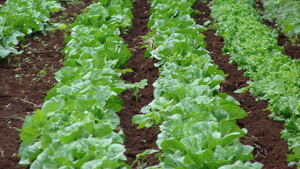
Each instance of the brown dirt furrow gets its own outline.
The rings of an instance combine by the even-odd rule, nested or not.
[[[50,32],[48,32],[46,37],[40,33],[25,38],[26,41],[22,42],[18,45],[18,50],[24,50],[23,54],[17,55],[10,54],[4,59],[0,60],[0,139],[0,169],[29,168],[17,166],[20,158],[16,156],[21,142],[18,141],[20,132],[14,129],[17,128],[21,128],[23,124],[23,119],[41,106],[47,93],[56,83],[54,79],[54,73],[58,71],[62,66],[62,62],[64,59],[64,54],[58,52],[65,48],[66,43],[64,41],[66,37],[62,31],[56,30],[52,36]],[[67,1],[62,2],[62,6],[67,9],[51,15],[51,21],[56,22],[71,23],[82,10],[93,2],[92,0],[82,0],[81,3],[75,4],[67,4]],[[27,45],[28,46],[23,48],[21,47]]]
[[[135,159],[136,159],[136,155],[143,152],[148,149],[158,149],[156,145],[157,134],[159,133],[155,128],[149,128],[137,129],[137,125],[132,123],[132,117],[140,112],[141,107],[148,105],[154,98],[153,95],[154,87],[151,85],[155,82],[159,75],[158,70],[153,64],[157,61],[154,59],[148,59],[144,57],[145,49],[139,49],[144,43],[142,39],[138,36],[145,36],[149,31],[147,25],[150,14],[150,4],[145,0],[137,0],[133,2],[134,8],[132,11],[134,16],[132,29],[129,30],[127,35],[120,35],[123,37],[126,44],[129,44],[128,48],[131,50],[133,55],[128,62],[126,68],[131,68],[135,72],[123,74],[121,77],[123,80],[131,83],[139,82],[144,79],[148,79],[148,85],[142,90],[138,94],[138,102],[136,102],[136,98],[132,95],[134,91],[127,91],[123,92],[120,96],[124,101],[123,110],[118,114],[120,118],[121,123],[120,125],[123,130],[125,134],[125,139],[127,162],[130,166]],[[151,162],[148,166],[156,165],[160,162],[152,155],[147,159]],[[135,165],[134,168],[135,168],[139,165]]]
[[[284,122],[275,122],[267,116],[271,113],[267,111],[262,110],[268,107],[268,103],[264,101],[255,101],[255,99],[248,91],[243,94],[239,94],[232,92],[238,89],[247,86],[246,81],[251,80],[247,77],[244,77],[244,70],[238,70],[237,63],[229,64],[229,55],[222,56],[222,49],[224,45],[223,38],[215,35],[215,30],[208,29],[202,33],[206,36],[205,41],[208,43],[206,48],[210,53],[210,55],[214,61],[215,64],[218,65],[220,70],[229,75],[221,85],[221,91],[230,95],[240,102],[240,107],[244,109],[249,116],[242,119],[237,120],[237,124],[242,128],[246,128],[248,130],[248,134],[239,140],[245,144],[252,145],[254,148],[253,154],[257,162],[264,164],[264,169],[273,169],[296,168],[296,166],[292,167],[287,167],[287,164],[285,154],[289,154],[287,142],[282,139],[280,133],[284,128]],[[206,14],[196,14],[194,18],[198,24],[202,24],[209,19],[209,20],[213,20],[210,16],[210,10],[208,6],[209,1],[206,3],[200,3],[198,2],[194,4],[193,8]]]

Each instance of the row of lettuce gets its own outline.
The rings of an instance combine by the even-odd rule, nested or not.
[[[120,70],[119,67],[124,67],[132,54],[123,43],[123,39],[119,37],[120,33],[125,29],[131,27],[131,20],[133,16],[131,12],[132,4],[130,0],[121,0],[109,1],[103,0],[89,6],[83,14],[79,15],[77,21],[71,25],[72,31],[71,35],[65,39],[68,43],[64,50],[66,53],[66,61],[63,63],[64,67],[57,72],[55,77],[58,82],[48,93],[45,99],[42,109],[35,111],[33,115],[27,116],[22,127],[22,131],[20,135],[22,142],[19,149],[20,160],[20,164],[31,164],[30,168],[58,168],[62,169],[81,168],[115,168],[131,168],[125,163],[126,159],[124,155],[125,149],[123,144],[124,136],[122,130],[118,128],[120,121],[116,113],[122,109],[123,100],[116,96],[125,90],[140,87],[146,84],[144,80],[140,83],[132,84],[125,84],[120,78],[121,72],[124,73],[128,70]]]
[[[1,8],[0,13],[0,59],[5,58],[9,53],[13,53],[17,54],[21,53],[16,49],[16,45],[18,44],[20,40],[25,40],[24,37],[32,34],[36,32],[41,32],[46,35],[46,30],[49,26],[47,22],[49,20],[51,12],[58,12],[62,8],[60,3],[59,3],[54,0],[7,0]]]
[[[266,19],[270,20],[271,22],[275,20],[276,22],[276,26],[278,26],[282,31],[285,34],[292,39],[298,39],[298,38],[300,34],[300,17],[299,19],[300,13],[300,1],[298,0],[262,0],[263,5],[264,9],[263,14],[263,18]]]
[[[263,165],[257,162],[253,164],[248,161],[253,159],[252,153],[253,147],[240,143],[238,139],[246,133],[247,129],[240,129],[237,125],[235,120],[247,116],[244,110],[239,107],[239,103],[232,97],[224,93],[219,93],[220,83],[224,80],[225,75],[213,62],[205,49],[206,44],[204,40],[204,35],[199,33],[205,30],[205,27],[197,24],[191,17],[194,11],[191,7],[196,0],[183,1],[181,0],[151,0],[151,14],[147,27],[152,30],[144,39],[148,39],[146,57],[154,57],[160,61],[155,65],[160,67],[160,76],[154,84],[155,89],[154,94],[154,100],[148,105],[141,109],[142,114],[133,116],[133,123],[139,124],[138,128],[154,126],[159,128],[161,132],[158,136],[157,143],[158,148],[163,152],[157,155],[163,158],[159,165],[148,167],[149,168],[170,168],[174,169],[193,168],[225,169],[242,168],[253,168],[257,169],[262,168]]]
[[[243,92],[250,88],[250,92],[259,99],[268,101],[269,105],[268,109],[273,113],[269,116],[277,121],[285,121],[285,130],[282,131],[282,138],[288,141],[289,149],[292,154],[288,156],[289,165],[294,165],[296,162],[300,168],[300,111],[300,60],[293,60],[287,56],[282,54],[284,48],[277,45],[278,32],[261,23],[261,19],[257,12],[254,8],[255,0],[212,0],[211,15],[215,20],[214,26],[219,34],[225,38],[225,45],[222,51],[226,54],[231,54],[230,62],[234,62],[238,63],[239,69],[245,69],[245,76],[249,76],[253,81],[248,81],[249,86],[237,92]]]

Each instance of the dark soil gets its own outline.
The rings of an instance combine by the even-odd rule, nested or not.
[[[148,85],[142,90],[138,94],[138,102],[136,102],[136,98],[132,95],[134,91],[126,91],[119,96],[124,100],[124,109],[118,114],[120,118],[121,122],[121,127],[125,134],[125,139],[127,162],[130,166],[135,159],[136,159],[136,155],[141,153],[148,149],[157,149],[156,142],[157,136],[159,132],[154,128],[150,128],[136,129],[138,125],[136,125],[131,122],[133,116],[139,113],[141,108],[149,104],[154,98],[153,96],[154,88],[152,85],[155,82],[159,75],[158,68],[154,67],[155,59],[148,59],[144,57],[145,49],[139,49],[144,43],[142,39],[138,36],[144,36],[150,31],[147,27],[148,19],[150,15],[150,4],[145,1],[147,0],[137,0],[133,2],[134,8],[132,11],[134,18],[132,21],[133,25],[127,35],[122,35],[126,44],[129,44],[128,48],[130,49],[133,55],[132,56],[127,64],[126,68],[130,68],[134,70],[134,72],[125,74],[120,77],[127,82],[134,83],[139,82],[144,79],[148,79]],[[148,166],[156,165],[160,162],[152,155],[147,158],[151,162]]]
[[[17,55],[11,54],[4,59],[0,60],[0,139],[0,169],[23,168],[29,168],[17,166],[19,159],[16,155],[21,142],[18,142],[20,132],[15,130],[15,128],[21,128],[23,123],[23,119],[41,106],[47,93],[56,83],[54,79],[54,73],[58,71],[62,66],[62,62],[64,59],[64,54],[59,52],[65,47],[66,43],[64,43],[65,36],[63,32],[58,29],[52,36],[50,32],[48,32],[46,37],[40,33],[36,33],[35,35],[25,38],[27,40],[18,44],[19,50],[24,50],[23,54]],[[66,9],[65,11],[61,11],[51,16],[52,22],[59,22],[70,23],[84,8],[92,3],[92,0],[88,1],[84,0],[82,4],[73,5],[63,2],[62,4]],[[30,44],[26,47],[22,48],[22,46],[26,45]]]
[[[26,38],[26,41],[21,43],[18,47],[31,43],[28,47],[24,48],[25,52],[21,55],[9,55],[7,58],[0,61],[0,147],[4,157],[0,157],[0,168],[7,169],[16,168],[19,161],[19,157],[12,157],[14,153],[16,156],[19,146],[19,132],[14,128],[22,128],[23,118],[41,106],[46,95],[56,82],[54,79],[54,73],[62,67],[61,63],[64,59],[64,55],[58,52],[67,44],[63,43],[65,37],[63,31],[56,31],[53,36],[48,35],[44,36],[40,34]],[[233,93],[233,91],[242,87],[246,86],[246,82],[250,78],[245,78],[242,70],[237,71],[237,64],[229,64],[229,55],[222,56],[223,38],[215,36],[214,30],[208,30],[202,33],[206,34],[207,49],[215,62],[228,76],[225,81],[221,84],[221,92],[225,92],[234,97],[241,103],[241,107],[248,113],[248,117],[237,121],[240,127],[248,129],[248,134],[239,140],[245,144],[249,144],[255,147],[253,153],[256,161],[263,163],[266,169],[270,169],[297,168],[295,167],[287,167],[286,157],[283,155],[288,153],[287,143],[280,138],[280,132],[283,128],[283,123],[274,122],[273,120],[268,118],[269,111],[261,111],[269,105],[263,101],[256,102],[249,92],[242,94]],[[150,59],[144,58],[145,49],[138,49],[144,44],[140,37],[149,32],[147,25],[150,9],[150,5],[144,0],[137,0],[133,2],[134,6],[133,12],[134,16],[132,29],[122,36],[133,54],[126,67],[134,70],[134,72],[122,75],[122,79],[131,83],[139,82],[143,79],[148,79],[148,85],[138,93],[138,102],[136,102],[135,96],[132,95],[133,91],[126,91],[120,95],[124,102],[124,108],[119,114],[121,122],[120,128],[125,132],[125,139],[127,162],[130,166],[135,159],[136,155],[148,149],[157,149],[155,142],[159,132],[152,128],[136,129],[137,125],[132,124],[132,117],[140,112],[140,109],[150,103],[153,99],[153,93],[154,89],[152,85],[159,75],[157,68],[154,67],[155,59]],[[58,21],[65,22],[66,18],[76,16],[72,13],[80,13],[80,10],[84,8],[93,1],[84,1],[86,6],[80,5],[73,6],[65,4],[66,10],[52,16],[52,18]],[[206,4],[196,3],[193,7],[198,10],[206,13],[193,16],[198,24],[202,24],[208,19],[212,20],[209,15],[210,11]],[[160,163],[152,154],[148,159],[151,166]],[[33,54],[26,54],[30,50]],[[134,168],[138,168],[136,164]],[[45,43],[49,45],[42,45]]]
[[[280,138],[280,133],[284,128],[284,122],[275,122],[267,116],[271,113],[267,111],[262,110],[268,107],[268,103],[264,101],[257,102],[253,96],[248,92],[241,94],[234,93],[232,92],[238,89],[247,86],[246,81],[251,80],[247,77],[244,77],[244,70],[238,70],[237,63],[229,64],[229,55],[222,56],[222,49],[224,45],[224,40],[221,36],[216,36],[214,30],[209,29],[202,33],[206,36],[205,40],[207,44],[206,50],[210,51],[210,55],[214,61],[216,65],[218,65],[220,70],[229,75],[221,85],[221,91],[230,95],[240,102],[240,107],[244,109],[249,116],[242,119],[237,120],[237,124],[242,128],[246,128],[248,130],[248,134],[240,139],[242,143],[251,145],[255,148],[253,152],[255,159],[254,161],[257,161],[264,164],[264,169],[273,169],[296,168],[296,166],[291,167],[287,167],[287,164],[285,154],[289,154],[287,142]],[[195,3],[193,8],[206,13],[204,14],[196,14],[194,17],[198,24],[202,24],[209,19],[209,20],[213,20],[210,16],[211,11],[208,6],[209,1],[206,3]],[[291,52],[286,49],[286,52]]]
[[[3,5],[6,1],[7,0],[0,0],[0,5]]]

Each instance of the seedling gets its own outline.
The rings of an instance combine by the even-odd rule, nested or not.
[[[17,55],[13,54],[16,56],[17,64],[15,64],[19,67],[17,68],[20,68],[20,55]]]
[[[19,78],[19,84],[22,83],[22,79],[21,75],[16,74],[15,77],[18,78]]]
[[[36,41],[41,41],[41,38],[40,38],[36,36],[32,39]]]
[[[4,158],[5,158],[4,153],[4,149],[3,151],[1,147],[0,149],[1,157]]]
[[[11,123],[11,121],[8,121],[7,125],[9,129],[10,128],[11,129],[12,128]]]
[[[139,82],[140,83],[135,83],[134,86],[134,90],[133,94],[136,98],[136,102],[138,102],[138,99],[137,94],[139,91],[139,89],[144,89],[147,84],[147,79],[145,79]]]
[[[62,30],[62,32],[64,35],[64,37],[67,37],[69,31],[68,28],[69,26],[67,24],[63,23],[58,22],[60,23],[52,23],[52,27],[53,26],[56,28],[54,29],[59,29],[61,32]]]
[[[12,104],[10,102],[9,104],[4,107],[6,108],[10,108],[8,107]]]
[[[22,45],[22,49],[26,48],[32,43],[29,43],[25,45]]]
[[[194,10],[195,14],[201,14],[201,11],[198,10]]]
[[[147,159],[149,155],[160,151],[158,150],[153,149],[150,149],[146,150],[142,153],[137,155],[136,158],[136,160],[132,163],[131,167],[133,167],[138,161],[138,167],[136,168],[141,169],[142,169],[147,166],[148,163],[150,163],[148,159]],[[141,162],[139,161],[140,159],[141,161]]]
[[[46,70],[45,72],[46,68],[45,68],[41,70],[40,70],[39,74],[42,76],[45,76],[46,74]]]

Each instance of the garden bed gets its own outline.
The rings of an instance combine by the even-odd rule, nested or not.
[[[20,158],[12,156],[17,154],[20,143],[18,142],[20,132],[16,131],[15,128],[22,128],[23,120],[29,114],[41,106],[47,93],[53,86],[56,82],[53,74],[61,68],[64,55],[58,52],[63,49],[66,43],[64,43],[65,36],[63,31],[57,30],[52,37],[49,32],[46,37],[40,34],[26,38],[26,41],[19,44],[19,51],[24,45],[31,44],[24,48],[25,52],[20,55],[10,55],[6,58],[0,61],[0,137],[2,138],[0,142],[2,155],[4,155],[0,158],[1,168],[15,168]],[[214,30],[210,29],[202,33],[206,36],[207,49],[214,61],[224,73],[229,75],[221,85],[221,91],[232,96],[241,103],[241,107],[248,113],[248,117],[236,121],[239,126],[248,130],[248,134],[242,137],[240,141],[245,144],[251,145],[255,148],[253,152],[256,161],[264,164],[264,168],[288,168],[285,155],[283,154],[288,154],[288,147],[286,141],[280,138],[280,132],[284,129],[283,122],[275,122],[268,117],[270,111],[261,111],[269,106],[266,101],[261,101],[257,102],[248,91],[243,94],[232,93],[233,91],[246,86],[246,81],[251,80],[245,77],[242,70],[237,71],[237,64],[229,64],[229,55],[222,56],[222,49],[224,45],[222,37],[216,36]],[[154,87],[152,85],[158,77],[158,69],[154,67],[155,59],[150,59],[144,58],[145,49],[139,49],[144,43],[140,37],[146,35],[149,31],[147,27],[147,23],[150,15],[150,4],[143,0],[137,0],[133,2],[134,8],[132,11],[134,16],[132,29],[128,30],[127,35],[122,35],[133,55],[125,68],[131,68],[135,72],[123,74],[121,78],[126,81],[132,83],[139,82],[143,79],[148,79],[148,85],[138,93],[138,102],[136,102],[136,98],[132,95],[133,91],[125,91],[120,96],[124,102],[124,109],[118,113],[121,122],[120,126],[125,135],[126,155],[129,166],[135,159],[137,154],[141,153],[147,149],[157,149],[156,142],[158,131],[153,128],[145,128],[137,130],[137,125],[132,124],[132,117],[140,112],[140,109],[148,104],[154,99],[153,96]],[[206,20],[212,20],[209,15],[211,10],[207,7],[208,3],[197,3],[192,7],[195,9],[205,13],[195,15],[194,18],[198,24],[203,25]],[[59,19],[62,15],[66,18],[72,17],[82,9],[89,5],[92,1],[82,1],[86,4],[69,7],[68,3],[63,5],[67,10],[51,16]],[[152,156],[149,156],[150,167],[160,162]],[[287,37],[279,36],[279,40],[280,44]],[[286,48],[285,53],[293,53],[290,48]]]

